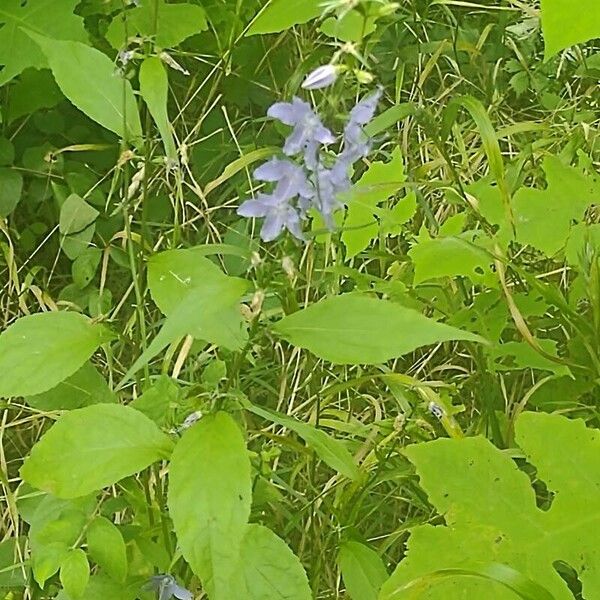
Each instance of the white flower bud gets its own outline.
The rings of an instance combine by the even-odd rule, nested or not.
[[[333,65],[329,64],[317,68],[307,76],[301,86],[303,89],[312,90],[324,88],[329,86],[334,83],[338,75],[338,68]]]

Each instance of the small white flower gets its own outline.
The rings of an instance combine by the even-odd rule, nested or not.
[[[333,65],[329,64],[317,68],[307,76],[301,86],[303,89],[312,90],[319,89],[330,86],[336,81],[338,74],[338,68]]]

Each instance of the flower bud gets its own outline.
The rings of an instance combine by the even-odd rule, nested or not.
[[[336,66],[329,64],[317,68],[307,76],[301,86],[303,89],[312,90],[324,88],[329,86],[334,83],[338,75],[338,70]]]
[[[354,71],[354,74],[359,83],[364,84],[368,84],[372,82],[374,78],[372,74],[366,71],[358,69]]]

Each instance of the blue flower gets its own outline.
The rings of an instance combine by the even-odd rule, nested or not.
[[[303,239],[300,215],[295,207],[290,202],[299,196],[306,201],[314,195],[313,189],[309,182],[303,169],[290,161],[275,158],[255,169],[254,176],[258,181],[277,182],[274,191],[270,194],[259,193],[255,199],[244,202],[238,209],[238,214],[245,217],[265,217],[261,232],[261,238],[265,241],[271,241],[277,238],[284,229],[288,230],[299,239]]]
[[[159,600],[170,600],[175,597],[178,600],[193,600],[193,594],[188,590],[178,585],[175,579],[170,575],[165,574],[152,577],[146,588],[157,591],[159,594]]]
[[[320,145],[328,145],[335,141],[333,134],[324,126],[309,104],[294,96],[292,103],[274,103],[267,112],[268,116],[277,119],[287,125],[295,127],[286,140],[283,150],[287,156],[294,156],[303,151],[306,166],[311,170],[315,170],[318,163],[318,150]]]
[[[344,132],[344,147],[340,158],[347,164],[351,164],[368,155],[371,149],[371,140],[364,130],[364,127],[372,120],[382,95],[382,88],[379,88],[377,91],[358,102],[351,111]]]

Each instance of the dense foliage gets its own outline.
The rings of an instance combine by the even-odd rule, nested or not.
[[[0,305],[1,488],[0,599],[207,600],[594,599],[600,596],[597,524],[600,520],[600,219],[600,130],[600,7],[592,0],[509,0],[3,0],[0,10]]]

